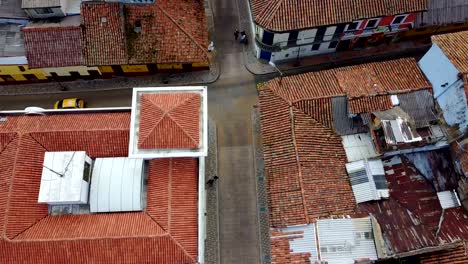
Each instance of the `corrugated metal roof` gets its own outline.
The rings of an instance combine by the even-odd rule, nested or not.
[[[353,118],[349,118],[348,105],[348,98],[345,96],[336,97],[332,98],[332,107],[333,123],[335,131],[340,135],[347,135],[366,132],[370,129],[363,123],[363,121],[359,115]]]
[[[455,190],[450,191],[438,192],[437,195],[442,208],[445,209],[451,208],[458,207],[460,206],[460,202],[456,193]]]
[[[416,27],[428,26],[435,25],[443,25],[457,23],[461,23],[468,22],[468,1],[464,0],[429,0],[427,12],[422,13],[417,16],[415,23]]]
[[[409,93],[401,94],[397,95],[401,107],[414,121],[417,129],[418,128],[426,127],[430,126],[431,122],[438,120],[435,114],[434,100],[432,94],[427,90],[420,90]]]
[[[97,158],[95,162],[93,170],[90,194],[90,212],[111,212],[134,211],[142,210],[143,207],[141,194],[142,190],[143,170],[143,159],[135,159],[121,157],[117,158]]]
[[[373,141],[369,133],[361,133],[352,135],[342,136],[342,143],[345,150],[348,162],[358,161],[359,160],[371,158],[379,156],[379,155],[375,150]]]
[[[289,240],[289,242],[291,253],[311,253],[310,258],[311,264],[318,259],[316,237],[315,229],[315,225],[313,222],[312,224],[297,226],[293,226],[280,229],[284,232],[288,232],[301,233],[303,237],[296,237]]]
[[[353,191],[356,202],[359,203],[375,200],[379,200],[383,197],[388,197],[388,188],[384,177],[381,176],[385,175],[382,161],[380,159],[376,160],[362,160],[345,164],[349,176]],[[378,180],[379,186],[379,191],[376,185],[375,180]]]
[[[377,260],[377,255],[373,239],[371,222],[369,217],[363,218],[331,219],[322,219],[317,221],[321,260],[326,261],[330,264],[344,264],[355,263],[355,259],[366,258],[373,260]]]

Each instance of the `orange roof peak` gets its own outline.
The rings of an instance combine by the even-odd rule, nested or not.
[[[155,94],[143,94],[141,97],[141,120],[145,121],[140,123],[139,130],[138,147],[144,149],[167,148],[197,148],[199,145],[200,121],[199,123],[200,104],[201,96],[196,93],[157,93]]]

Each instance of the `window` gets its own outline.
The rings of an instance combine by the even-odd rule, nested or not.
[[[347,173],[349,174],[349,175],[352,186],[364,183],[369,182],[369,180],[365,168],[362,168],[362,169],[352,172]]]
[[[365,28],[367,29],[371,28],[375,28],[376,27],[379,20],[380,19],[372,19],[368,20],[368,21]]]
[[[348,25],[347,31],[352,31],[357,29],[360,23],[358,22],[352,22],[352,23]]]
[[[101,16],[101,23],[107,23],[107,17],[103,16],[102,18]]]
[[[385,176],[386,175],[373,175],[373,179],[375,183],[376,188],[379,189],[388,189],[387,182]]]
[[[319,50],[320,46],[320,44],[314,44],[312,47],[313,52],[315,50]]]
[[[356,239],[371,239],[371,232],[356,232],[355,235]]]
[[[399,24],[403,22],[403,21],[406,17],[406,15],[399,15],[401,16],[396,16],[391,24],[393,25],[395,24]]]
[[[53,12],[54,11],[50,8],[36,8],[38,9],[34,9],[36,13],[40,15],[47,14],[52,14]]]
[[[84,167],[83,179],[84,181],[89,182],[90,178],[91,166],[89,163],[85,162]]]
[[[329,49],[333,49],[336,48],[336,47],[338,43],[337,41],[333,41],[332,43],[331,41],[328,47]]]

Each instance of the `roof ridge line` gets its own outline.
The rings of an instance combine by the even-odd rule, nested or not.
[[[305,218],[306,222],[310,224],[310,221],[306,203],[304,186],[303,179],[301,162],[300,162],[297,143],[296,141],[295,130],[294,116],[293,107],[295,107],[291,105],[290,104],[289,109],[290,123],[291,121],[290,127],[292,135],[292,139],[293,143],[297,166],[298,170],[298,175],[299,181],[302,200]]]
[[[10,239],[5,236],[7,239],[11,240],[15,240],[17,241],[22,239],[17,239],[17,237],[24,233],[40,222],[49,217],[51,215],[47,215],[41,218],[41,219],[30,225],[30,226],[19,233],[11,239]]]
[[[91,240],[107,240],[114,239],[112,240],[127,239],[137,239],[152,238],[156,238],[167,237],[171,238],[170,234],[166,232],[166,233],[161,234],[157,235],[151,235],[143,236],[145,235],[133,236],[110,236],[104,237],[106,236],[98,237],[81,237],[67,238],[45,239],[16,239],[12,240],[8,239],[8,241],[13,242],[19,243],[24,242],[39,242],[60,241],[70,241]]]
[[[195,259],[194,259],[180,243],[173,237],[171,233],[168,233],[168,235],[170,238],[170,239],[174,241],[174,242],[185,254],[187,256],[194,262],[197,260]]]
[[[276,13],[283,2],[285,0],[275,0],[277,1],[273,4],[273,8],[268,8],[272,6],[267,5],[259,14],[258,16],[261,17],[265,16],[267,17],[266,22],[269,23],[270,23],[273,18],[276,14]],[[269,14],[270,15],[265,15],[265,14]]]
[[[185,105],[187,102],[197,96],[197,94],[193,94],[193,95],[182,101],[182,103],[181,103],[170,110],[167,114],[167,115],[173,122],[177,124],[177,125],[192,142],[192,143],[196,143],[195,139],[190,135],[187,132],[171,115],[171,112],[175,110],[181,106]]]
[[[205,48],[202,47],[189,33],[185,31],[185,29],[176,22],[163,8],[158,5],[155,6],[168,18],[189,38],[198,48],[202,50],[205,55],[208,56],[208,53]]]
[[[168,234],[169,234],[169,231],[162,227],[162,225],[147,212],[145,211],[144,213],[154,222],[163,230]]]
[[[16,136],[20,135],[16,132],[9,132],[7,133],[1,133],[4,134],[14,134],[14,136],[6,143],[4,147],[0,149],[0,155],[9,145],[16,137]]]
[[[8,224],[8,219],[11,197],[13,185],[13,181],[16,171],[18,156],[18,154],[21,148],[20,147],[20,142],[23,137],[24,136],[28,136],[28,135],[39,145],[46,150],[47,150],[28,133],[24,133],[26,134],[21,134],[21,137],[18,137],[18,145],[16,151],[14,160],[14,164],[9,183],[10,184],[8,192],[7,203],[5,207],[5,212],[4,219],[5,217],[4,224],[4,237],[7,238],[6,232]],[[25,229],[25,230],[30,228],[38,222],[42,220],[41,218],[29,227]],[[24,230],[20,232],[21,234]]]

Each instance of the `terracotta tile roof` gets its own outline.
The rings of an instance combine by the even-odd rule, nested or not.
[[[267,181],[267,187],[270,210],[270,222],[272,227],[277,227],[309,223],[311,219],[336,214],[351,214],[356,206],[345,168],[346,157],[341,142],[341,138],[334,133],[332,129],[326,127],[299,109],[290,105],[267,88],[260,93],[261,124],[262,128],[264,151],[264,158]]]
[[[90,66],[101,65],[119,65],[128,63],[127,54],[126,38],[124,24],[123,9],[123,5],[119,3],[97,2],[83,2],[81,5],[81,10],[82,22],[84,26],[83,30],[85,53],[85,63]]]
[[[301,100],[340,96],[345,94],[351,100],[358,98],[389,94],[405,93],[411,91],[423,89],[429,89],[432,87],[419,68],[414,58],[403,58],[400,59],[356,65],[315,72],[311,72],[282,78],[281,84],[278,78],[268,82],[267,86],[279,96],[292,103]]]
[[[81,215],[49,216],[47,205],[37,203],[44,151],[85,150],[93,157],[124,156],[128,154],[130,113],[95,113],[39,116],[8,116],[6,122],[0,122],[0,130],[8,133],[0,133],[0,141],[3,145],[0,156],[0,263],[20,262],[25,263],[79,263],[83,261],[97,263],[123,262],[130,263],[196,263],[198,251],[198,218],[197,199],[198,174],[197,161],[191,158],[160,159],[149,162],[147,190],[147,207],[146,212]],[[17,131],[17,135],[7,131]]]
[[[83,51],[81,33],[81,26],[55,26],[53,27],[25,27],[22,29],[25,41],[26,53],[29,67],[34,68],[61,67],[84,65]]]
[[[386,247],[390,254],[395,254],[404,253],[428,247],[437,246],[441,244],[450,243],[465,239],[468,239],[468,216],[463,208],[459,207],[442,210],[436,193],[431,183],[423,177],[409,160],[402,156],[400,156],[401,161],[383,162],[390,191],[390,198],[372,203],[361,203],[358,207],[360,211],[373,214],[379,223],[386,243]],[[441,218],[443,219],[440,230],[438,231],[439,223]]]
[[[432,41],[439,46],[444,53],[460,72],[463,73],[468,74],[468,31],[460,31],[462,32],[451,33],[439,35],[432,36]]]
[[[82,4],[82,12],[86,45],[87,65],[139,64],[154,63],[207,63],[208,59],[206,50],[208,45],[208,34],[204,6],[194,1],[178,1],[159,1],[154,4],[125,5],[119,3],[95,2]],[[101,22],[103,16],[107,17],[107,23]],[[140,26],[140,32],[135,32],[135,27]],[[115,47],[115,43],[120,44]]]
[[[384,95],[380,96],[376,96],[357,98],[349,101],[349,113],[357,114],[364,113],[368,113],[376,111],[384,111],[389,109],[393,106],[391,101],[390,96]]]
[[[200,112],[201,98],[199,94],[195,93],[158,93],[154,94],[143,94],[141,97],[140,120],[138,142],[138,147],[142,149],[195,148],[199,147],[200,138]]]
[[[301,238],[304,236],[303,232],[284,232],[276,230],[271,230],[271,238],[270,242],[272,259],[271,263],[274,264],[292,263],[295,264],[310,264],[310,253],[295,253],[291,252],[290,247],[290,240],[297,238]]]
[[[206,53],[208,41],[205,13],[202,5],[196,4],[196,1],[170,1],[170,5],[164,1],[149,5],[126,5],[125,8],[127,33],[132,35],[127,39],[129,64],[156,63],[178,63],[207,62],[207,55]],[[133,31],[136,21],[140,21],[141,25],[141,33],[136,33]]]
[[[424,255],[420,257],[420,263],[423,264],[463,264],[468,263],[468,257],[466,245],[466,242],[463,242],[453,250],[448,250],[435,252]]]
[[[349,22],[360,19],[414,12],[427,10],[427,0],[415,0],[411,1],[397,0],[309,0],[302,1],[290,0],[277,0],[273,1],[261,0],[250,0],[252,15],[255,23],[264,28],[274,31],[288,31]]]

